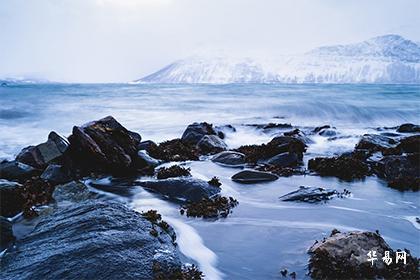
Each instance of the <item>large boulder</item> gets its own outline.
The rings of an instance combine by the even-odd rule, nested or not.
[[[362,179],[366,176],[370,174],[370,169],[368,165],[362,160],[353,154],[348,155],[343,155],[329,158],[325,157],[320,157],[314,158],[309,160],[308,165],[308,169],[317,173],[322,176],[334,176],[344,180]]]
[[[416,133],[420,132],[420,125],[417,125],[409,123],[406,123],[401,125],[397,128],[397,132],[404,133]]]
[[[15,236],[13,234],[12,223],[6,218],[2,216],[0,216],[0,250],[3,250],[3,248],[7,247],[9,244],[15,240]]]
[[[163,195],[171,199],[180,200],[191,202],[202,201],[200,200],[210,198],[212,197],[220,192],[220,188],[209,183],[203,180],[198,179],[190,177],[181,177],[179,178],[170,178],[161,180],[147,181],[140,182],[140,185],[145,188]]]
[[[379,177],[384,178],[388,182],[389,186],[402,190],[412,189],[417,191],[420,190],[420,154],[410,154],[408,155],[392,155],[383,157],[380,161],[376,163],[375,168],[375,172]]]
[[[213,156],[211,160],[216,163],[226,166],[235,167],[239,166],[243,166],[245,163],[245,155],[241,153],[233,151],[224,151],[222,152],[217,154]]]
[[[15,160],[13,161],[4,161],[0,162],[0,179],[15,180],[21,182],[23,182],[31,177],[39,174],[39,170],[34,168],[33,167]]]
[[[69,170],[65,167],[61,165],[55,164],[50,164],[44,171],[40,176],[40,178],[52,184],[53,185],[65,183],[72,181],[72,177]]]
[[[226,150],[227,146],[224,141],[217,136],[215,135],[204,135],[197,144],[197,148],[199,149],[201,153],[206,154],[211,153],[215,153]]]
[[[183,133],[181,139],[184,142],[192,145],[196,145],[205,135],[217,135],[216,131],[213,128],[212,124],[210,124],[206,122],[199,123],[195,122],[195,123],[189,125]]]
[[[170,235],[163,229],[149,222],[146,218],[121,204],[108,202],[93,201],[77,204],[60,210],[48,216],[44,217],[31,233],[16,243],[16,249],[6,253],[1,260],[1,267],[0,278],[5,280],[19,279],[154,279],[158,267],[160,272],[176,270],[181,266],[177,250]]]
[[[231,177],[232,180],[239,183],[250,184],[264,182],[273,181],[278,179],[279,178],[277,175],[267,172],[258,171],[254,170],[244,170],[235,174]]]
[[[81,166],[88,171],[104,170],[115,174],[126,173],[135,169],[135,160],[138,156],[137,151],[140,138],[139,135],[129,131],[112,117],[110,116],[87,124],[81,127],[74,126],[72,134],[69,138],[73,158],[77,161],[79,166]]]
[[[62,157],[69,147],[69,143],[67,139],[53,131],[48,135],[48,139],[47,141],[36,146],[30,146],[25,148],[17,155],[16,160],[34,167],[42,169],[46,167],[49,163]]]
[[[287,152],[286,153],[282,153],[275,156],[265,161],[266,164],[273,165],[279,167],[295,167],[300,164],[301,160],[300,162],[299,156],[295,153],[291,152],[292,153]]]
[[[398,264],[396,262],[396,254],[378,233],[368,232],[356,232],[341,233],[336,230],[329,237],[320,242],[316,242],[309,249],[310,258],[309,267],[311,277],[317,279],[415,279],[420,279],[420,273],[418,269],[419,261],[406,251],[407,257],[407,265],[400,260]],[[385,255],[386,250],[389,252],[389,257],[392,258],[392,263],[386,265],[382,259]],[[372,263],[369,259],[369,252],[375,252],[377,260]]]
[[[23,205],[25,201],[22,195],[23,190],[23,186],[16,182],[12,182],[5,180],[0,180],[0,216],[12,217],[22,211]]]

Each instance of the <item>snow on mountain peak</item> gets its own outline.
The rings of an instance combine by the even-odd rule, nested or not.
[[[247,58],[235,58],[221,55],[213,56],[194,56],[174,62],[160,70],[134,82],[147,83],[420,83],[420,49],[419,45],[398,35],[390,34],[369,39],[360,43],[319,47],[301,55],[277,57],[264,60]]]

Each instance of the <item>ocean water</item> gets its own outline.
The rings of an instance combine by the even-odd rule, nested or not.
[[[290,123],[307,132],[317,126],[328,124],[337,128],[338,137],[309,136],[311,143],[305,156],[305,161],[314,156],[339,154],[351,150],[364,133],[381,133],[377,128],[392,127],[408,122],[420,123],[420,85],[261,85],[257,84],[221,85],[139,85],[117,84],[46,84],[42,85],[11,85],[0,88],[0,158],[11,158],[25,146],[45,141],[49,131],[54,130],[64,135],[69,135],[73,126],[111,115],[129,129],[140,133],[145,140],[149,139],[157,142],[179,137],[188,124],[197,121],[206,121],[218,125],[233,124],[237,132],[227,131],[226,143],[232,148],[245,144],[265,143],[283,130],[263,131],[245,124]],[[229,178],[239,170],[219,166],[207,160],[186,163],[195,177],[206,179],[216,176],[222,180],[222,194],[233,196],[238,199],[239,205],[228,218],[215,221],[187,218],[179,214],[179,205],[167,201],[138,187],[132,188],[130,197],[108,194],[109,196],[123,201],[138,211],[157,209],[176,230],[179,247],[185,261],[198,264],[208,279],[281,279],[279,271],[284,268],[297,272],[299,279],[306,278],[308,256],[306,252],[310,245],[328,235],[334,227],[340,230],[378,230],[393,248],[408,248],[416,257],[420,256],[420,226],[414,219],[420,216],[420,198],[419,193],[397,191],[387,187],[385,182],[375,177],[349,183],[333,178],[321,178],[317,176],[294,176],[263,184],[245,185],[237,184]],[[349,198],[335,199],[323,204],[309,204],[279,201],[278,197],[296,189],[301,185],[332,188],[339,190],[348,189],[353,193]]]

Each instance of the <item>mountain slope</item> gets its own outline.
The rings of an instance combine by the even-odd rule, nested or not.
[[[154,73],[136,81],[140,83],[420,83],[420,45],[397,35],[385,35],[354,44],[344,45],[327,46],[318,48],[301,55],[280,57],[275,59],[265,60],[258,60],[247,58],[239,58],[235,59],[218,56],[214,57],[192,57],[177,61]]]

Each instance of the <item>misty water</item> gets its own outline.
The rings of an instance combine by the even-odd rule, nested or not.
[[[154,85],[101,84],[47,84],[43,85],[10,85],[0,88],[0,158],[11,158],[25,146],[45,141],[49,132],[53,130],[68,136],[73,126],[111,115],[127,128],[140,133],[144,140],[162,141],[180,137],[187,124],[198,121],[206,121],[218,125],[232,124],[237,132],[226,130],[226,142],[232,149],[244,144],[264,143],[286,130],[261,130],[245,124],[290,123],[304,131],[309,131],[317,126],[328,124],[337,128],[338,136],[331,138],[315,135],[309,136],[311,143],[304,158],[305,162],[312,157],[340,154],[351,150],[364,133],[382,133],[376,128],[393,127],[407,122],[420,123],[420,85]],[[420,195],[410,191],[402,192],[389,188],[385,182],[376,177],[350,182],[310,175],[281,178],[275,182],[246,185],[235,183],[229,178],[240,169],[223,167],[204,159],[197,162],[182,163],[191,168],[193,176],[207,180],[217,175],[222,183],[222,194],[235,197],[240,203],[226,219],[210,220],[187,218],[179,214],[179,206],[139,187],[132,187],[123,195],[96,190],[114,199],[123,201],[138,211],[157,209],[176,230],[179,248],[186,262],[198,264],[208,279],[281,279],[279,271],[284,268],[296,272],[299,278],[303,278],[307,271],[308,256],[307,250],[314,242],[328,236],[332,229],[379,231],[392,248],[408,248],[416,257],[420,255],[420,224],[414,220],[420,216]],[[334,188],[341,191],[345,188],[351,191],[351,197],[334,199],[322,204],[311,204],[279,201],[279,197],[302,186]],[[112,178],[103,178],[103,185],[112,184]]]

